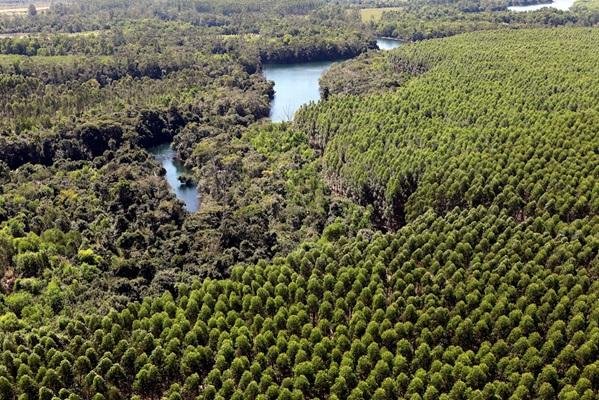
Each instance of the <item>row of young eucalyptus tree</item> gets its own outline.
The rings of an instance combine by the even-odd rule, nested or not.
[[[398,399],[486,399],[497,398],[524,399],[594,399],[599,385],[599,329],[597,273],[597,215],[568,223],[552,217],[538,217],[521,223],[497,207],[453,211],[442,217],[430,211],[395,233],[351,238],[332,234],[316,243],[306,243],[287,257],[234,268],[229,279],[208,279],[178,286],[174,297],[169,292],[103,315],[94,313],[77,318],[62,317],[53,325],[22,332],[15,317],[2,316],[0,386],[4,398],[77,399],[163,398],[174,399]]]

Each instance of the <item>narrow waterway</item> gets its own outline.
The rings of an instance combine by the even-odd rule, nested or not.
[[[165,178],[172,191],[180,201],[184,202],[185,208],[188,212],[194,212],[198,210],[199,206],[199,192],[196,184],[183,184],[178,178],[183,175],[191,174],[191,171],[186,168],[176,157],[176,153],[169,143],[149,148],[149,151],[161,164],[166,171]]]
[[[322,75],[331,65],[332,61],[312,62],[288,64],[268,64],[263,66],[264,77],[275,82],[275,95],[271,105],[270,119],[274,122],[290,121],[298,109],[303,105],[311,101],[316,101],[320,100],[319,80]],[[188,175],[192,173],[176,158],[176,153],[168,143],[149,149],[150,153],[158,160],[166,171],[165,178],[175,196],[183,202],[187,211],[192,212],[197,211],[200,205],[199,192],[196,184],[184,184],[178,179],[183,175]],[[390,38],[378,38],[377,43],[379,50],[389,50],[399,46],[400,42]]]
[[[549,8],[553,8],[565,11],[570,9],[574,3],[575,0],[556,0],[552,2],[544,4],[538,4],[522,6],[514,6],[508,7],[508,10],[519,12],[533,11],[548,7]]]

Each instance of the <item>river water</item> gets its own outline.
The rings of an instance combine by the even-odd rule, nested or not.
[[[556,0],[551,3],[543,4],[538,4],[523,6],[514,6],[508,7],[508,10],[519,12],[533,11],[541,9],[547,7],[565,11],[570,9],[574,3],[575,0]]]
[[[180,200],[184,203],[185,209],[189,212],[194,212],[198,210],[199,206],[199,192],[196,184],[186,185],[181,183],[178,178],[183,174],[189,174],[192,172],[184,166],[176,157],[176,153],[169,143],[149,148],[149,151],[161,164],[166,171],[165,178],[171,190],[176,196]]]
[[[270,118],[274,122],[290,121],[297,110],[303,105],[311,101],[317,101],[320,99],[319,84],[319,80],[321,76],[330,66],[334,62],[329,61],[325,62],[315,62],[284,64],[268,64],[264,65],[263,72],[266,78],[274,82],[275,95],[271,105],[271,111]],[[399,46],[400,42],[396,40],[388,38],[380,38],[376,41],[380,50],[389,50]]]
[[[303,105],[311,101],[316,101],[320,99],[319,86],[319,78],[330,66],[333,62],[309,62],[307,63],[279,64],[268,64],[264,66],[263,73],[268,80],[274,81],[275,96],[271,104],[271,112],[270,117],[273,122],[279,122],[291,120],[296,111]]]
[[[275,82],[275,95],[271,105],[271,112],[270,117],[273,122],[289,121],[301,106],[311,101],[316,101],[320,100],[319,85],[320,76],[332,65],[332,61],[325,62],[315,62],[284,64],[268,64],[263,67],[264,77]],[[175,196],[183,202],[187,211],[194,212],[198,210],[200,203],[197,185],[183,185],[179,180],[180,175],[192,173],[176,158],[176,153],[168,143],[149,149],[150,153],[158,160],[166,171],[165,178]],[[377,43],[380,50],[389,50],[399,46],[400,42],[396,40],[387,38],[378,38]]]
[[[401,42],[399,40],[391,38],[378,38],[377,41],[377,46],[378,46],[380,50],[391,50],[400,46]]]

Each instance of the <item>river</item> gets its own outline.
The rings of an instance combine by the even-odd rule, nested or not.
[[[400,46],[401,42],[399,40],[391,38],[378,38],[377,41],[377,46],[378,46],[380,50],[391,50]]]
[[[275,95],[271,105],[271,113],[270,117],[273,122],[289,121],[301,106],[311,101],[316,101],[320,100],[319,85],[320,76],[332,65],[332,61],[313,62],[286,64],[268,64],[263,67],[264,77],[275,82]],[[149,149],[150,153],[161,163],[166,172],[165,178],[176,197],[183,202],[187,211],[194,212],[198,210],[200,204],[199,197],[199,192],[196,184],[184,185],[178,179],[183,174],[192,174],[176,157],[176,153],[168,143]],[[380,50],[389,50],[399,46],[401,42],[388,38],[378,38],[377,43]]]
[[[169,186],[178,199],[184,203],[185,209],[189,212],[194,212],[198,210],[199,206],[199,192],[196,184],[185,185],[179,181],[179,177],[183,174],[191,174],[191,171],[186,168],[176,157],[176,153],[169,143],[149,148],[149,151],[162,165],[166,172],[165,178]]]
[[[332,62],[327,61],[325,62],[315,62],[284,64],[268,64],[264,66],[263,71],[266,78],[274,82],[275,95],[271,105],[271,112],[270,117],[273,122],[277,122],[288,121],[292,119],[294,114],[302,105],[312,101],[316,101],[320,98],[319,87],[319,79],[323,72],[329,68]]]
[[[566,11],[570,9],[574,3],[575,0],[556,0],[551,3],[541,4],[528,5],[524,6],[514,6],[508,7],[508,10],[519,12],[533,11],[541,9],[546,7]]]
[[[271,113],[270,117],[273,122],[279,122],[291,120],[296,111],[303,105],[311,101],[317,101],[320,99],[319,84],[319,80],[321,76],[330,66],[334,62],[330,61],[324,62],[315,62],[284,64],[268,64],[264,65],[263,72],[266,78],[274,82],[275,95],[271,105]],[[400,46],[400,41],[389,38],[377,38],[377,44],[380,50],[389,50]]]

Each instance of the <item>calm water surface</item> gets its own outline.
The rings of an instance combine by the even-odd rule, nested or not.
[[[399,47],[401,43],[400,41],[395,39],[389,38],[378,38],[377,41],[377,46],[378,46],[380,50],[390,50]]]
[[[332,65],[332,61],[314,62],[287,64],[264,64],[263,72],[266,78],[275,82],[275,95],[271,105],[271,121],[276,122],[288,121],[292,119],[296,111],[303,105],[311,101],[316,101],[320,100],[319,83],[319,77]],[[178,178],[183,174],[190,173],[181,162],[176,159],[176,153],[168,143],[148,149],[162,165],[166,172],[165,178],[176,197],[182,201],[189,212],[196,212],[199,207],[199,196],[197,185],[182,185]],[[394,39],[380,38],[376,42],[380,50],[389,50],[399,46],[400,42]]]
[[[271,113],[270,117],[273,122],[291,121],[296,111],[303,105],[311,101],[317,101],[320,99],[319,86],[319,79],[324,72],[328,69],[333,62],[327,61],[325,62],[315,62],[284,64],[266,64],[263,68],[263,73],[268,80],[274,81],[275,96],[271,104]],[[400,42],[396,40],[387,38],[379,38],[376,43],[381,50],[389,50],[399,46]]]
[[[565,11],[571,8],[575,0],[556,0],[551,3],[543,4],[539,4],[523,6],[514,6],[508,7],[509,10],[519,12],[532,11],[541,9],[547,7],[554,8],[559,10],[563,10]]]
[[[169,144],[163,144],[149,149],[149,151],[162,165],[166,172],[165,178],[171,189],[178,199],[182,201],[185,205],[186,210],[190,212],[194,212],[198,210],[199,206],[199,195],[197,185],[184,185],[178,179],[182,174],[191,172],[176,158],[176,153]]]
[[[329,68],[332,62],[309,62],[307,63],[279,64],[268,64],[264,66],[263,73],[268,80],[274,81],[275,96],[271,104],[271,113],[270,117],[273,122],[289,121],[301,106],[311,101],[317,101],[320,97],[318,81],[323,72]]]

